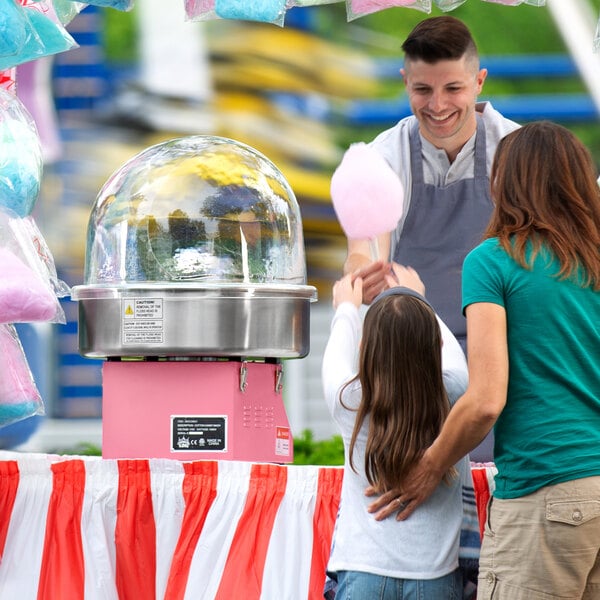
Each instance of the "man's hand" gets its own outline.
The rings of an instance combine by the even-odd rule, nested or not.
[[[431,463],[426,452],[420,460],[409,473],[403,484],[401,489],[390,490],[375,499],[368,507],[368,512],[374,515],[375,520],[380,521],[397,512],[395,519],[399,521],[407,519],[421,504],[427,500],[439,484],[443,476]],[[365,492],[368,497],[377,495],[372,487],[368,487]]]
[[[380,260],[371,263],[351,273],[353,279],[360,278],[363,284],[362,288],[363,294],[362,302],[368,306],[376,296],[388,287],[386,277],[391,274],[391,264]]]

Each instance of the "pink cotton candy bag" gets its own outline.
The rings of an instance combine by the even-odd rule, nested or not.
[[[366,15],[394,7],[398,7],[413,8],[429,14],[431,11],[431,0],[346,0],[346,4],[347,20],[350,21]]]
[[[45,322],[54,320],[57,310],[57,302],[56,297],[51,291],[48,285],[29,267],[11,251],[0,247],[0,323],[33,322]]]
[[[66,323],[64,311],[58,299],[70,293],[70,288],[58,278],[52,256],[41,233],[31,215],[21,219],[12,211],[0,206],[0,323],[36,322]]]

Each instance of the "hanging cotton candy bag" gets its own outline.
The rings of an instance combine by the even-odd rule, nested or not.
[[[0,323],[0,428],[32,416],[45,414],[43,401],[35,383],[20,341],[14,326]]]
[[[63,52],[76,47],[77,43],[61,24],[54,11],[51,3],[41,0],[34,2],[28,0],[21,2],[22,6],[15,0],[0,0],[0,38],[3,42],[0,46],[0,71],[10,68],[29,61]]]
[[[43,157],[41,143],[36,126],[30,114],[20,100],[10,92],[0,89],[0,206],[14,211],[19,217],[24,217],[30,214],[38,198],[39,194],[43,169]]]
[[[23,322],[45,322],[66,323],[65,315],[58,298],[69,294],[69,288],[57,277],[53,259],[41,234],[31,217],[22,219],[6,209],[0,209],[0,322],[5,324]]]
[[[347,21],[351,21],[360,17],[394,7],[413,8],[429,14],[431,11],[431,0],[346,0]]]

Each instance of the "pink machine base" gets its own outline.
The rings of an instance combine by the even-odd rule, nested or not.
[[[166,458],[184,460],[239,460],[257,462],[289,463],[293,461],[293,441],[281,394],[281,365],[268,363],[223,361],[206,362],[194,361],[108,361],[103,364],[102,433],[102,454],[104,458]]]

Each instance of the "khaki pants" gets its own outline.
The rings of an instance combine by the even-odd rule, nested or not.
[[[527,496],[506,500],[491,498],[479,563],[478,600],[600,600],[600,476],[580,479],[545,487]]]

